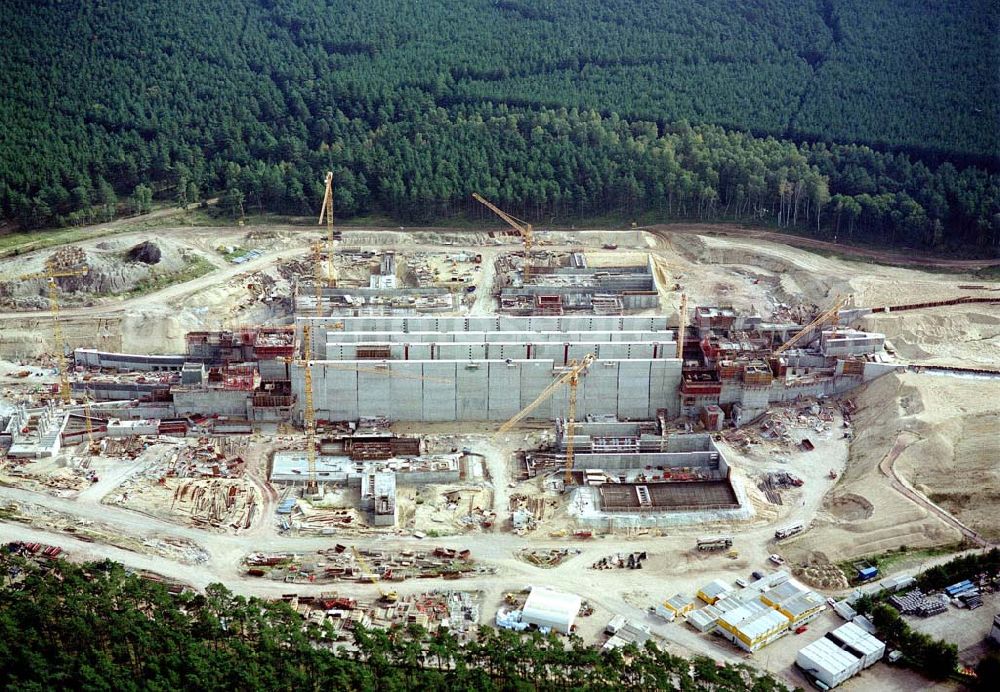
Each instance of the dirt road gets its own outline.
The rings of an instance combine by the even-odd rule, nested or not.
[[[959,521],[952,515],[915,490],[912,485],[896,472],[895,462],[905,449],[918,438],[910,433],[902,432],[897,436],[893,446],[880,463],[879,468],[883,475],[889,478],[893,488],[916,504],[924,508],[942,520],[962,533],[968,540],[981,547],[987,547],[991,544],[979,534]]]
[[[732,224],[707,224],[660,224],[643,227],[641,229],[665,238],[678,234],[699,235],[721,235],[762,240],[807,249],[822,250],[877,263],[973,271],[1000,265],[1000,258],[968,259],[954,259],[938,257],[914,251],[898,252],[886,250],[876,250],[841,244],[788,234],[763,230]]]

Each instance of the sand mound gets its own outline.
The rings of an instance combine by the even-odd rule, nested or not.
[[[866,330],[885,333],[900,357],[912,361],[945,365],[984,366],[997,366],[1000,362],[1000,308],[987,305],[971,305],[956,307],[946,307],[902,313],[870,315],[860,321]]]
[[[879,467],[901,433],[912,441],[896,460],[896,471],[928,496],[958,492],[974,492],[983,506],[951,507],[958,519],[989,536],[1000,530],[1000,507],[990,494],[1000,490],[996,460],[1000,455],[996,441],[987,438],[991,419],[996,432],[1000,410],[1000,381],[968,380],[911,373],[885,376],[867,386],[855,399],[859,407],[854,417],[855,438],[851,445],[847,468],[835,490],[827,497],[823,510],[804,537],[789,544],[786,554],[801,562],[812,552],[822,549],[836,561],[880,553],[905,545],[912,548],[955,543],[961,541],[961,533],[893,488]]]
[[[157,244],[143,243],[160,252],[157,262],[147,262],[154,256],[148,247],[142,254],[147,260],[132,262],[131,253],[137,247],[133,241],[113,238],[104,240],[82,253],[89,270],[87,275],[57,278],[60,294],[60,303],[65,306],[87,304],[98,296],[117,295],[128,292],[159,276],[179,273],[184,270],[193,259],[191,250],[179,242],[161,238]],[[0,282],[0,304],[19,310],[48,309],[48,290],[44,278],[28,281]],[[39,252],[23,258],[23,265],[15,265],[8,261],[0,264],[0,275],[19,275],[29,271],[41,271],[45,263],[54,257],[55,253]]]
[[[809,585],[818,588],[829,590],[840,590],[848,588],[849,584],[841,571],[827,556],[823,551],[811,551],[806,555],[802,564],[794,566],[792,570],[793,575]]]

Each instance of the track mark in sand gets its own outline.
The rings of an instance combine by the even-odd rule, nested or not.
[[[922,439],[912,433],[898,432],[893,446],[879,464],[880,471],[890,479],[890,483],[895,490],[916,504],[926,509],[949,525],[958,530],[965,538],[982,547],[987,547],[991,544],[978,533],[965,525],[949,513],[931,501],[925,496],[912,488],[909,483],[896,473],[895,466],[896,461],[905,449],[915,442]]]

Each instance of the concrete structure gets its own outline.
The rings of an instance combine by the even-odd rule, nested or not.
[[[813,679],[832,689],[880,660],[885,652],[885,644],[853,623],[847,623],[800,650],[796,657],[796,665]]]
[[[675,358],[674,336],[663,317],[506,317],[296,318],[298,332],[307,321],[311,324],[312,343],[305,345],[313,357],[314,405],[318,419],[338,421],[380,416],[403,421],[506,421],[534,400],[571,362],[593,352],[598,359],[580,381],[576,416],[609,415],[624,419],[655,419],[663,408],[672,419],[677,413],[676,391],[680,380],[680,361]],[[563,388],[536,411],[537,419],[565,418],[569,393]],[[292,389],[298,401],[302,401],[303,367],[292,367]]]
[[[1000,612],[994,616],[992,627],[989,636],[995,643],[1000,644]]]
[[[115,438],[148,435],[158,435],[159,421],[142,419],[136,420],[128,420],[110,419],[107,425],[107,436]]]
[[[125,371],[174,372],[181,370],[187,357],[183,355],[145,355],[105,352],[94,349],[76,348],[73,353],[74,365],[92,368],[103,368]]]
[[[697,308],[683,363],[676,356],[675,335],[663,316],[574,315],[552,314],[525,316],[405,316],[365,315],[314,317],[299,314],[294,327],[251,327],[234,330],[188,333],[184,356],[144,356],[79,349],[74,360],[83,367],[164,372],[157,383],[120,383],[95,379],[73,388],[98,400],[135,400],[164,409],[167,416],[195,414],[232,416],[258,423],[303,422],[304,365],[294,357],[306,324],[310,325],[310,343],[302,345],[298,357],[312,360],[314,410],[319,421],[351,421],[363,418],[436,422],[505,421],[526,407],[553,381],[589,353],[597,359],[579,379],[576,420],[608,416],[626,421],[699,417],[708,430],[720,430],[730,421],[742,426],[765,412],[770,405],[808,397],[835,396],[899,368],[882,353],[882,335],[833,328],[804,341],[806,346],[772,356],[772,347],[800,330],[797,324],[765,324],[758,315],[738,315],[730,308]],[[536,419],[559,419],[567,416],[569,392],[564,386],[534,411]],[[625,282],[636,280],[629,272],[622,272]],[[573,271],[586,269],[581,259]]]
[[[455,296],[445,287],[387,287],[393,277],[371,276],[372,282],[379,285],[364,287],[321,287],[322,313],[327,316],[348,317],[400,317],[428,313],[452,312],[458,304]],[[310,285],[301,285],[294,297],[294,308],[296,313],[302,315],[316,315],[315,289]]]
[[[565,258],[565,264],[558,266],[532,264],[526,280],[523,270],[523,260],[509,256],[500,256],[495,264],[501,312],[520,315],[541,314],[561,314],[565,311],[591,311],[599,315],[621,314],[628,310],[641,310],[659,307],[659,298],[653,276],[652,258],[647,254],[644,263],[634,265],[589,267],[584,253],[573,253]]]
[[[68,413],[51,403],[48,407],[30,410],[20,405],[8,418],[4,431],[5,436],[9,436],[10,444],[7,454],[13,458],[38,458],[53,457],[57,455],[62,445],[62,433],[67,423]]]
[[[732,521],[750,518],[753,510],[740,478],[733,476],[728,463],[709,434],[655,435],[648,424],[625,424],[601,421],[581,423],[577,428],[585,433],[574,435],[574,468],[588,485],[575,489],[570,512],[579,522],[606,528],[610,522],[620,526],[665,526],[703,521]],[[540,467],[555,468],[564,466],[566,441],[562,426],[557,421],[557,439],[553,450],[525,455],[530,473]]]
[[[870,354],[878,353],[883,350],[886,335],[878,333],[871,333],[850,329],[833,329],[823,331],[820,338],[820,349],[824,356],[831,357]]]
[[[347,456],[319,455],[316,459],[317,476],[321,483],[343,484],[352,487],[361,487],[363,477],[367,474],[383,471],[398,474],[396,482],[401,485],[428,483],[441,483],[458,482],[460,474],[460,459],[462,454],[450,454],[370,460],[354,460]],[[292,450],[275,452],[269,481],[281,483],[305,483],[308,477],[308,460],[305,451]]]
[[[522,610],[522,621],[540,628],[548,628],[568,635],[573,629],[575,620],[582,604],[582,599],[577,595],[553,590],[543,587],[533,587]]]
[[[374,471],[364,474],[361,485],[361,508],[371,514],[371,525],[376,526],[395,526],[397,519],[396,488],[396,473],[389,471]]]

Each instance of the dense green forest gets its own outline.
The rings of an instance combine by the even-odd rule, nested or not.
[[[378,212],[417,223],[476,212],[472,191],[541,223],[602,215],[762,222],[847,241],[1000,252],[1000,41],[1000,8],[987,0],[816,0],[467,0],[365,0],[225,0],[197,5],[182,0],[50,1],[7,0],[0,43],[0,211],[23,229],[103,220],[156,199],[189,203],[220,192],[226,211],[315,212],[324,170],[334,169],[339,217]]]
[[[59,561],[50,572],[0,551],[0,685],[3,689],[318,690],[442,690],[669,689],[767,692],[786,688],[775,680],[743,666],[719,666],[709,658],[683,659],[649,644],[646,648],[602,653],[574,639],[569,646],[557,636],[525,635],[483,627],[476,642],[463,644],[445,630],[431,635],[418,626],[390,631],[356,629],[353,647],[339,648],[334,630],[306,623],[288,604],[234,595],[219,584],[211,586],[205,594],[171,595],[162,584],[127,574],[121,565],[108,562],[79,566]]]

